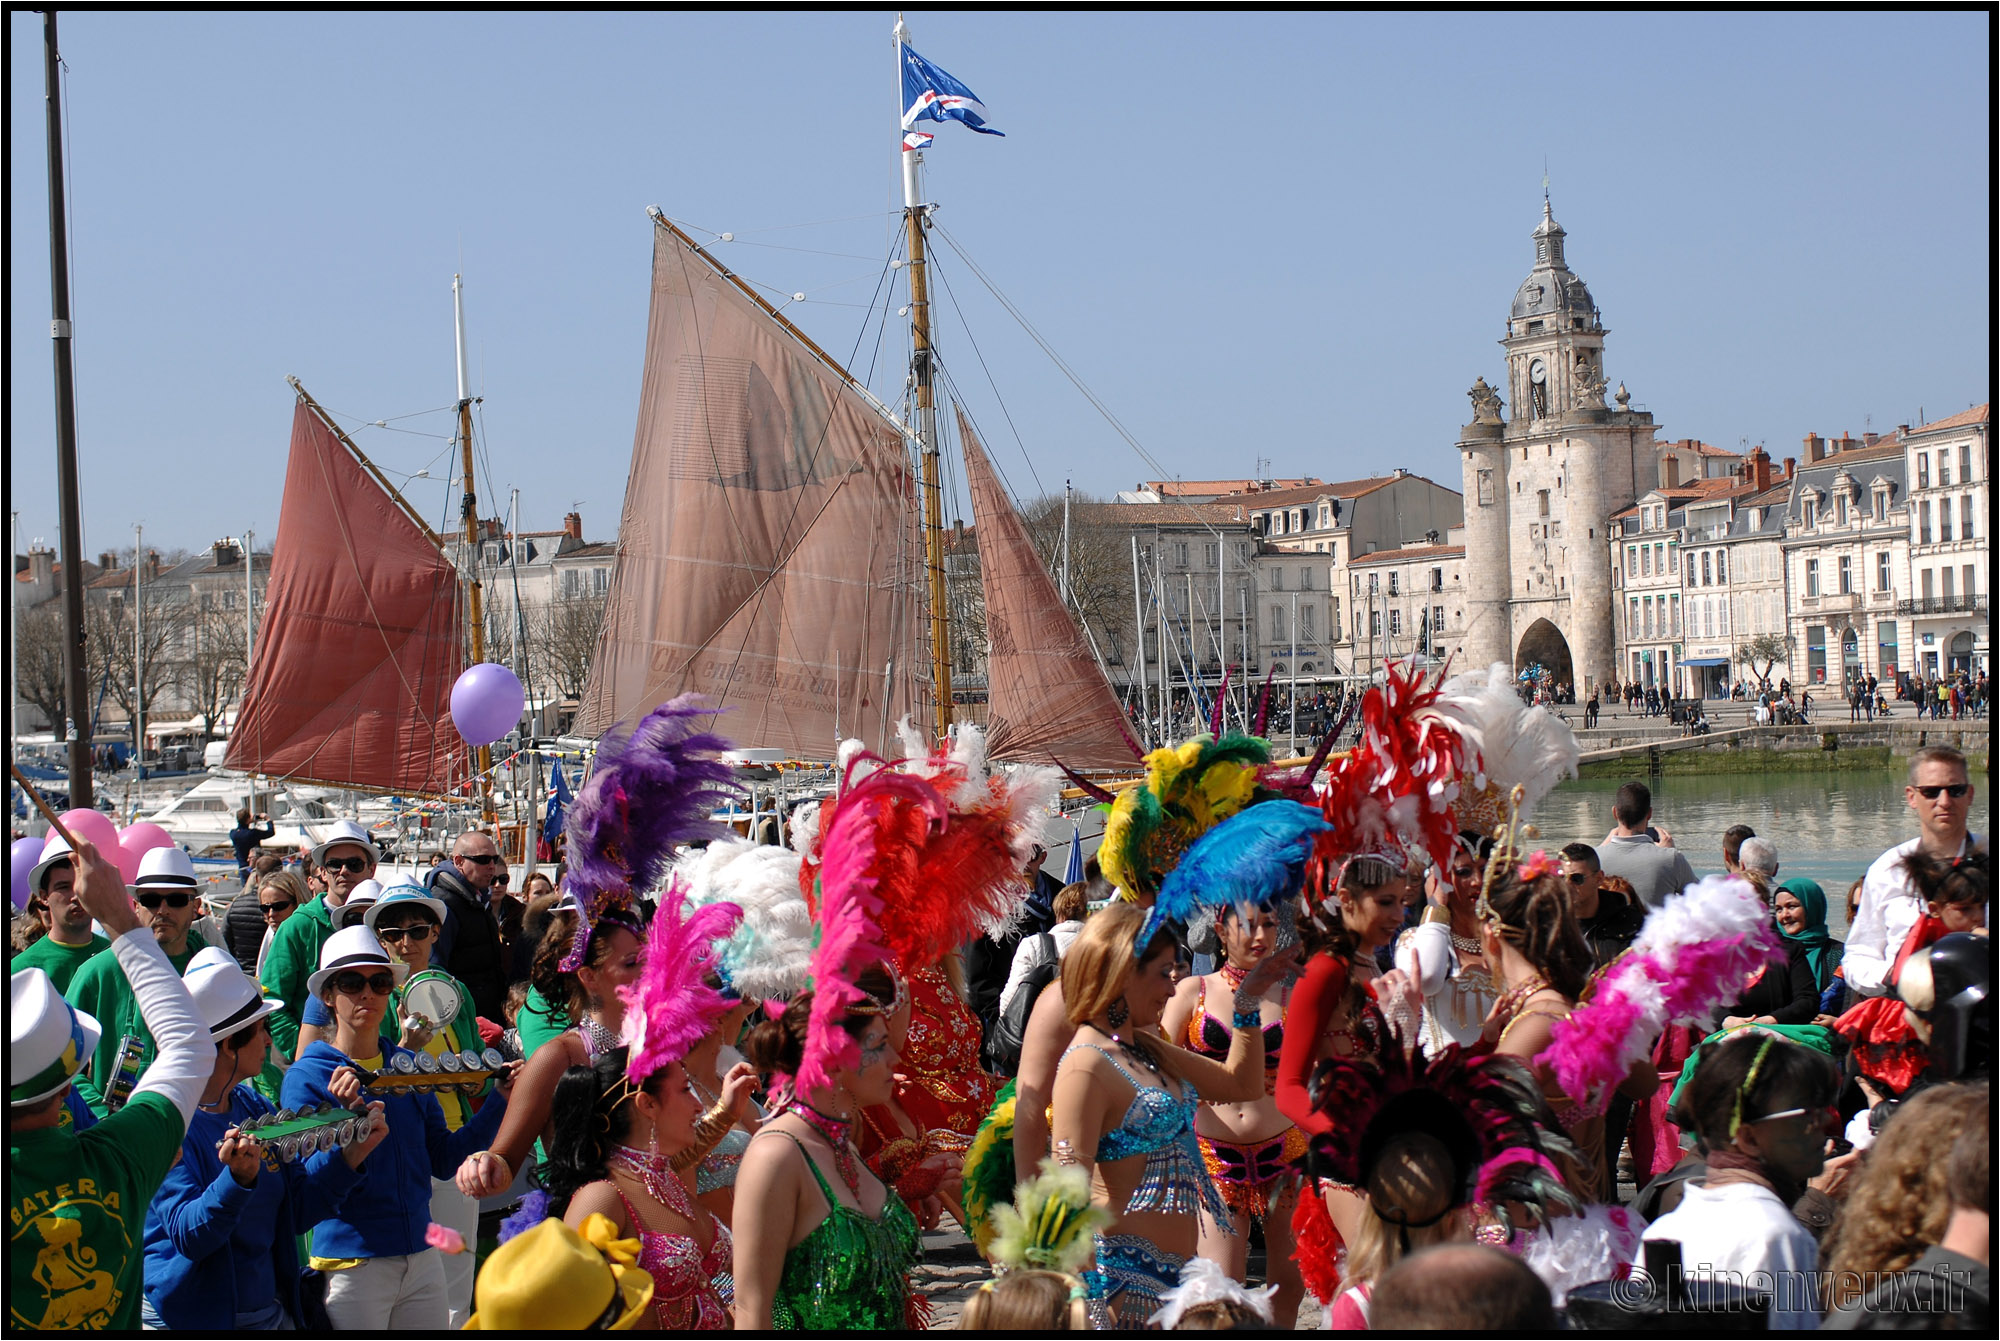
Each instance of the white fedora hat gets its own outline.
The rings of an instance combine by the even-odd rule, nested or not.
[[[311,857],[315,866],[322,865],[330,848],[343,844],[352,844],[364,849],[371,861],[380,862],[380,853],[363,827],[353,820],[338,820],[327,831],[327,836],[312,848]]]
[[[185,985],[195,1004],[197,1012],[210,1029],[212,1039],[219,1042],[281,1008],[282,1002],[264,997],[257,981],[248,976],[233,957],[219,947],[206,947],[196,953],[183,976]]]
[[[318,997],[328,979],[347,969],[366,970],[377,968],[393,970],[394,964],[371,929],[361,925],[353,925],[337,931],[324,943],[319,960],[320,968],[308,978],[307,988],[310,995]]]
[[[10,1011],[10,1043],[7,1056],[10,1108],[35,1103],[59,1092],[85,1065],[97,1049],[102,1029],[93,1017],[70,1006],[55,989],[47,974],[37,967],[11,974]]]
[[[337,930],[361,924],[366,912],[381,896],[383,888],[379,881],[367,879],[355,885],[341,905],[329,909],[331,921]]]
[[[143,854],[139,872],[130,888],[137,890],[151,887],[194,890],[198,883],[191,859],[178,845],[152,849]]]
[[[57,864],[72,861],[73,850],[60,834],[51,829],[47,836],[41,857],[33,868],[28,884],[31,892],[42,893],[44,876]]]

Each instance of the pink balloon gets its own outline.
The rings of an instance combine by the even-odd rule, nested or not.
[[[128,885],[136,881],[144,854],[152,850],[176,845],[173,835],[159,825],[140,820],[125,828],[120,835],[118,865]]]
[[[114,860],[126,885],[131,886],[137,879],[143,854],[126,848],[121,841],[119,845],[106,851]]]
[[[67,811],[60,816],[63,826],[73,834],[95,846],[106,859],[116,861],[119,857],[119,833],[116,825],[109,817],[96,810],[79,808]]]

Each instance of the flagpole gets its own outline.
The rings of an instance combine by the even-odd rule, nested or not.
[[[925,264],[924,215],[919,176],[921,151],[907,147],[901,138],[904,49],[909,31],[899,18],[894,32],[897,58],[899,152],[901,156],[909,255],[908,267],[912,340],[911,379],[915,401],[915,426],[919,440],[926,567],[928,584],[934,699],[934,739],[941,747],[948,737],[952,715],[939,456],[934,395],[934,368]]]

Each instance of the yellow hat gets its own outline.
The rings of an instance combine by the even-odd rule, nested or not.
[[[467,1330],[530,1331],[631,1330],[652,1300],[655,1285],[650,1274],[635,1265],[640,1247],[638,1239],[618,1239],[615,1223],[599,1213],[585,1219],[580,1233],[553,1217],[515,1236],[490,1254],[476,1281],[476,1311],[463,1326]]]

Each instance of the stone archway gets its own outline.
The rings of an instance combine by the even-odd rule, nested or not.
[[[1517,647],[1514,668],[1517,674],[1539,664],[1548,672],[1554,684],[1574,686],[1576,682],[1570,650],[1566,639],[1553,623],[1546,619],[1537,619],[1524,633]]]

